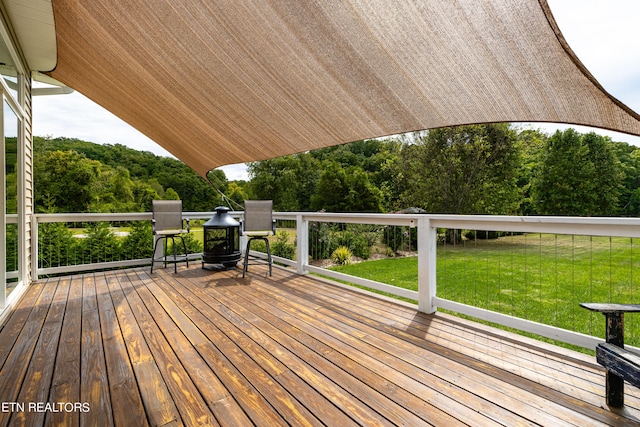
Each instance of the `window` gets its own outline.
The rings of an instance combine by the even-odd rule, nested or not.
[[[15,49],[10,49],[6,29],[0,20],[0,89],[2,93],[3,108],[0,123],[2,146],[0,150],[0,160],[3,165],[0,169],[0,207],[2,211],[0,222],[0,239],[2,243],[0,251],[0,311],[7,305],[8,298],[24,279],[25,259],[25,246],[24,224],[26,224],[22,191],[25,186],[21,183],[24,179],[24,154],[23,109],[20,101],[24,99],[21,88],[21,84],[23,76],[20,69],[15,65],[20,62],[14,57]]]

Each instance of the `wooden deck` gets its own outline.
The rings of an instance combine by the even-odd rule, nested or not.
[[[229,426],[318,425],[336,426],[361,425],[466,425],[479,426],[502,425],[629,425],[640,421],[640,392],[627,385],[625,410],[613,412],[604,403],[604,374],[593,358],[444,315],[424,315],[408,307],[276,268],[270,279],[260,267],[253,267],[245,280],[240,271],[210,272],[197,266],[174,273],[173,268],[157,269],[151,277],[148,268],[70,276],[40,281],[32,285],[0,331],[0,425],[108,425],[131,426],[225,425]]]

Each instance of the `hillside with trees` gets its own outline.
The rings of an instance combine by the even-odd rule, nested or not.
[[[36,208],[37,212],[142,212],[151,210],[151,201],[155,199],[182,199],[185,211],[210,211],[220,205],[227,205],[221,194],[226,194],[240,202],[246,198],[241,182],[230,185],[223,171],[213,171],[208,175],[209,183],[178,160],[132,149],[119,144],[113,145],[101,145],[76,139],[60,138],[53,139],[34,137],[34,169]]]
[[[504,123],[497,124],[461,126],[414,133],[386,139],[367,140],[248,164],[249,181],[229,182],[221,170],[211,171],[206,182],[178,160],[131,149],[121,145],[101,145],[74,139],[60,138],[52,139],[36,137],[34,141],[34,166],[37,212],[121,212],[150,211],[152,199],[182,199],[186,211],[211,211],[217,206],[230,204],[239,209],[244,199],[274,199],[274,209],[280,211],[387,212],[418,208],[430,213],[532,215],[634,216],[640,215],[640,148],[592,133],[582,134],[570,129],[549,136],[537,130],[523,130]]]

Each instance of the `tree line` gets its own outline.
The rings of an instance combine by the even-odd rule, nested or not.
[[[523,130],[505,123],[442,128],[380,140],[367,140],[249,164],[248,192],[255,197],[273,199],[277,211],[392,212],[413,208],[432,213],[455,214],[535,215],[611,216],[638,216],[640,212],[640,148],[593,133],[582,134],[573,129],[558,131],[550,136],[538,130]]]

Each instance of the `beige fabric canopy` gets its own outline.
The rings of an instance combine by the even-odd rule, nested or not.
[[[52,0],[58,49],[57,66],[49,74],[116,114],[204,176],[208,170],[223,165],[264,159],[374,137],[452,125],[492,122],[559,122],[587,125],[640,135],[640,116],[609,95],[594,79],[567,46],[544,0],[401,0],[90,0]]]

